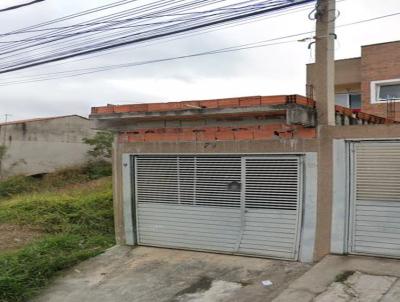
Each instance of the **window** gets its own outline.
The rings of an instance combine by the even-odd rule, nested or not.
[[[336,100],[335,101],[336,105],[339,105],[347,108],[356,109],[361,109],[361,94],[359,93],[338,93],[335,98]]]
[[[371,103],[374,103],[385,102],[389,100],[400,101],[400,79],[395,79],[393,80],[377,81],[371,82]]]
[[[349,108],[349,95],[346,93],[337,93],[335,97],[335,104],[341,106],[348,108]]]
[[[349,96],[350,108],[353,109],[361,109],[361,94],[350,94]]]

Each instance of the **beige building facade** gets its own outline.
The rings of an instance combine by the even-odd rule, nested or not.
[[[400,41],[394,41],[385,43],[362,46],[361,51],[361,57],[339,60],[335,61],[335,82],[336,104],[358,111],[391,119],[399,120],[400,82]],[[307,64],[307,90],[312,98],[313,91],[317,78],[315,64]]]

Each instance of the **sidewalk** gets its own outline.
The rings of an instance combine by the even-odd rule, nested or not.
[[[329,255],[302,276],[295,281],[283,292],[272,302],[286,302],[290,301],[303,302],[369,302],[396,302],[400,301],[400,260],[355,256],[339,256]]]

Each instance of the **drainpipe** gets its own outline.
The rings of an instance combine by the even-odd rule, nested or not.
[[[318,0],[317,2],[315,18],[316,18],[316,36],[315,40],[316,50],[316,65],[315,63],[316,71],[315,94],[316,105],[317,107],[318,125],[326,125],[335,126],[335,67],[334,54],[335,40],[336,36],[335,31],[336,5],[335,0]]]

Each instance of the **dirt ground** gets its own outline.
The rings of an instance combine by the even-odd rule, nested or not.
[[[270,301],[285,289],[292,281],[300,276],[309,269],[311,265],[293,262],[207,253],[145,247],[132,248],[118,246],[97,257],[88,260],[73,268],[57,279],[34,301],[71,302],[79,301],[92,302],[122,302],[126,301],[145,302],[260,302]],[[261,283],[266,280],[270,280],[273,285],[265,286]]]
[[[29,243],[37,239],[42,236],[42,233],[36,230],[32,230],[32,229],[28,227],[24,227],[10,224],[0,224],[0,253],[6,251],[14,250],[20,248]]]

